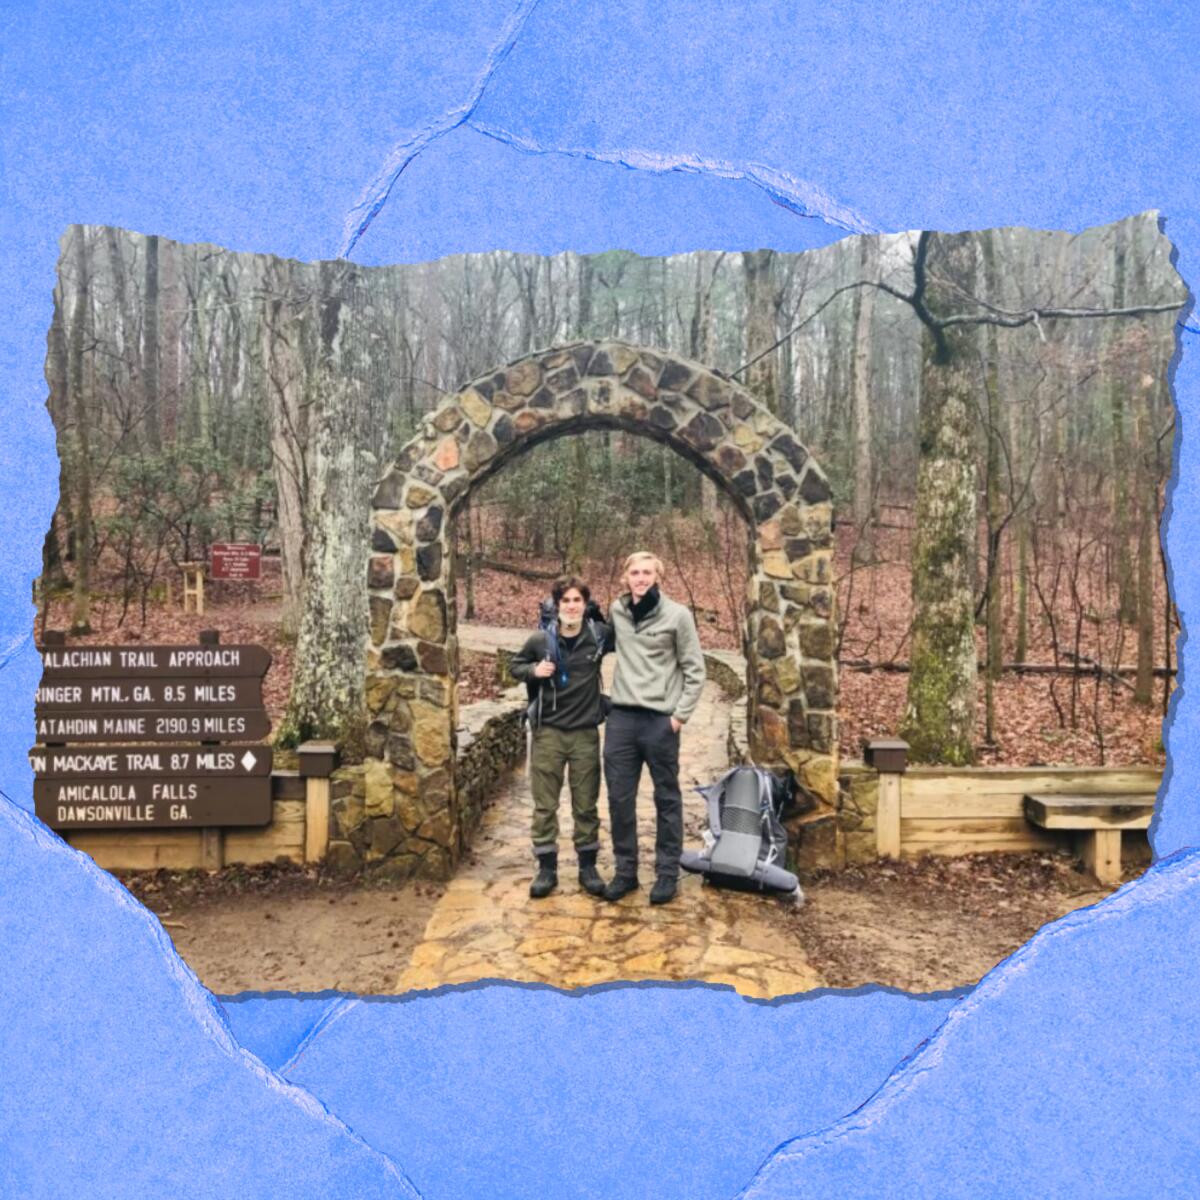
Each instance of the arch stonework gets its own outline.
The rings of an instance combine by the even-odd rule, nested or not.
[[[830,489],[826,477],[793,432],[728,377],[694,362],[654,350],[613,341],[574,343],[531,354],[471,382],[424,419],[422,431],[407,445],[374,491],[368,580],[370,640],[367,655],[368,724],[364,815],[387,826],[370,857],[394,859],[397,870],[441,878],[452,872],[466,840],[455,785],[458,650],[450,536],[454,514],[477,485],[540,441],[597,428],[620,428],[667,444],[717,483],[730,496],[752,529],[745,635],[750,758],[761,765],[790,766],[831,812],[836,793],[837,695]]]

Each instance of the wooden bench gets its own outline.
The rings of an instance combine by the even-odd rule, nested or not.
[[[1121,834],[1123,830],[1143,830],[1149,827],[1155,803],[1155,794],[1100,795],[1060,794],[1024,794],[1023,801],[1025,816],[1031,823],[1048,830],[1068,830],[1077,834],[1081,856],[1086,866],[1102,884],[1119,883],[1121,875]]]

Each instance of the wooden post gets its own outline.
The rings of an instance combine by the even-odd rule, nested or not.
[[[200,848],[201,868],[212,871],[220,870],[224,865],[224,830],[220,827],[202,827],[200,831]],[[201,645],[219,646],[220,634],[218,630],[202,630],[197,637]],[[199,613],[203,613],[203,599],[201,582],[200,605]],[[221,743],[202,741],[202,745],[216,746]]]
[[[879,782],[876,821],[877,855],[898,860],[901,852],[902,775],[906,769],[908,744],[900,739],[874,739],[864,744],[864,762],[877,770]]]
[[[1079,835],[1079,853],[1087,869],[1092,872],[1100,883],[1104,885],[1119,884],[1121,877],[1121,829],[1091,829]]]
[[[205,564],[201,562],[186,562],[180,564],[183,572],[183,610],[185,614],[189,609],[189,600],[193,601],[193,606],[198,616],[204,614],[204,574]]]
[[[328,848],[330,821],[330,778],[339,765],[340,757],[335,743],[331,741],[313,740],[302,744],[298,747],[300,776],[305,780],[306,811],[305,832],[305,862],[323,860]]]
[[[901,844],[901,778],[899,774],[880,771],[879,780],[878,804],[876,815],[877,854],[881,857],[896,859],[900,858]]]
[[[200,831],[200,865],[203,869],[213,871],[220,870],[224,865],[224,830],[219,827],[203,827]]]
[[[47,629],[43,633],[43,647],[48,648],[60,648],[66,646],[66,635],[64,631]],[[48,742],[43,743],[47,747],[59,747],[67,744],[62,742]],[[69,840],[64,833],[64,840]]]

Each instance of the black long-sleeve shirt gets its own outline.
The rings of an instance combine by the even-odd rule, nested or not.
[[[532,635],[510,661],[510,671],[514,678],[541,689],[541,724],[564,730],[596,727],[602,722],[600,672],[602,654],[611,652],[614,646],[612,629],[607,623],[585,621],[578,636],[570,643],[559,634],[561,662],[567,673],[566,685],[560,685],[557,675],[541,681],[533,673],[533,668],[548,657],[549,639],[546,633],[540,630]]]

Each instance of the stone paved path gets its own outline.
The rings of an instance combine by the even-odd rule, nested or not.
[[[746,996],[773,997],[819,987],[824,983],[781,923],[783,900],[730,892],[703,885],[698,877],[683,874],[677,900],[660,908],[647,905],[652,872],[654,810],[647,775],[638,799],[643,887],[614,905],[588,895],[578,886],[570,835],[569,798],[564,794],[560,807],[560,887],[548,898],[532,902],[527,891],[534,866],[528,835],[532,803],[525,771],[517,773],[485,813],[473,850],[432,913],[423,937],[396,983],[400,991],[492,978],[543,982],[566,988],[623,980],[696,980],[730,984]],[[729,706],[716,685],[709,683],[693,720],[685,727],[681,749],[681,777],[685,798],[685,846],[699,846],[704,804],[692,788],[717,778],[725,769]],[[603,822],[600,867],[607,879],[612,871],[604,793],[599,804]],[[462,639],[483,650],[505,642],[488,638],[475,629]]]

